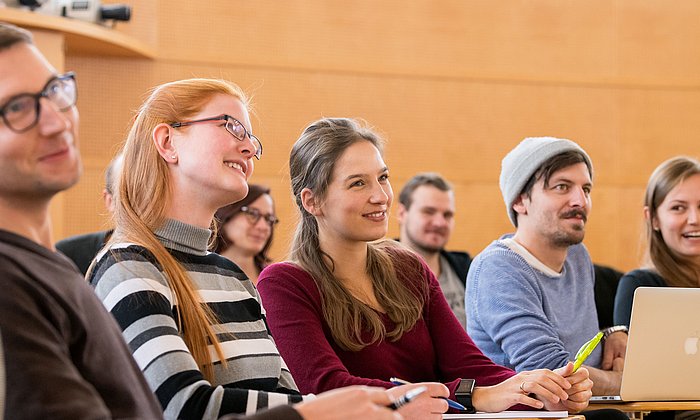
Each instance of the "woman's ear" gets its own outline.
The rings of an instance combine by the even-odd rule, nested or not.
[[[314,216],[318,216],[322,215],[321,207],[318,199],[315,195],[312,190],[308,188],[304,188],[301,192],[300,196],[302,204],[305,210]]]
[[[653,230],[655,231],[659,231],[658,220],[657,222],[656,218],[652,217],[650,210],[648,206],[644,206],[644,214],[645,220],[649,221],[651,224]]]
[[[167,123],[160,123],[154,129],[152,135],[152,139],[156,148],[163,159],[167,162],[172,163],[176,163],[178,159],[177,151],[173,145],[171,133],[172,128]]]

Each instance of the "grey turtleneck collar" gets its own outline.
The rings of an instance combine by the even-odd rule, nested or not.
[[[165,223],[155,231],[155,234],[165,247],[171,249],[196,255],[203,256],[207,254],[208,243],[212,233],[210,229],[202,228],[184,223],[180,221],[171,219],[166,219]]]

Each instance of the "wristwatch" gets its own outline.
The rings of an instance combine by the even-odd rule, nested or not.
[[[613,326],[606,328],[602,330],[603,334],[603,340],[605,340],[612,334],[616,332],[623,332],[628,333],[628,329],[626,326],[622,325],[616,325],[618,326]]]
[[[475,379],[461,379],[459,384],[455,392],[456,400],[466,408],[465,413],[471,414],[476,412],[472,402],[472,395],[475,384]]]

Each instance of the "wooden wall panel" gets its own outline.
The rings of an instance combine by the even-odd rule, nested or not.
[[[170,31],[161,31],[160,46],[168,57],[189,61],[194,59],[222,63],[239,62],[267,66],[286,66],[313,69],[401,74],[425,74],[460,77],[489,73],[496,77],[530,77],[538,80],[547,74],[565,77],[597,75],[601,77],[610,71],[599,63],[615,60],[615,45],[608,42],[615,29],[616,6],[609,1],[575,2],[531,1],[510,1],[495,8],[492,1],[443,1],[421,0],[408,3],[396,0],[379,3],[370,0],[314,2],[297,0],[280,3],[275,1],[248,2],[244,1],[193,3],[160,9],[161,22],[177,22],[179,31],[188,35],[187,39]],[[221,54],[222,40],[229,39],[236,54]],[[183,20],[182,16],[207,16],[207,19]],[[200,46],[197,50],[186,47],[187,42]],[[275,54],[258,54],[271,49]]]
[[[307,124],[322,116],[363,117],[388,139],[386,154],[396,195],[407,178],[420,171],[439,171],[454,183],[457,202],[457,227],[449,246],[475,254],[500,235],[511,230],[497,184],[501,158],[524,137],[536,135],[566,136],[582,145],[593,158],[595,169],[594,205],[586,241],[594,260],[628,270],[639,264],[641,194],[651,170],[664,159],[676,154],[700,155],[695,137],[700,130],[700,55],[698,50],[700,1],[680,0],[671,7],[663,0],[595,0],[590,2],[454,0],[404,2],[357,0],[351,2],[265,1],[219,0],[204,2],[132,0],[134,20],[116,27],[157,47],[157,60],[84,57],[66,57],[66,68],[79,72],[82,151],[90,166],[76,193],[67,195],[71,212],[61,221],[65,235],[103,228],[105,221],[99,201],[82,208],[78,203],[100,193],[102,171],[124,137],[133,113],[152,85],[186,77],[221,77],[235,81],[255,97],[254,131],[265,144],[265,155],[252,179],[271,186],[281,220],[272,253],[275,258],[284,257],[297,217],[289,192],[287,160],[292,143]],[[399,234],[393,216],[389,236]]]
[[[643,187],[637,187],[630,188],[606,185],[595,186],[592,195],[592,210],[589,216],[585,241],[594,262],[613,266],[622,269],[629,269],[633,267],[638,267],[642,260],[642,215]]]
[[[700,144],[697,140],[700,128],[700,89],[670,89],[666,90],[646,89],[635,89],[621,91],[619,110],[621,117],[620,132],[618,138],[620,152],[617,156],[617,163],[614,167],[615,182],[624,185],[644,185],[654,168],[664,160],[679,154],[700,157]]]
[[[349,72],[467,77],[526,80],[553,80],[588,83],[697,84],[700,79],[696,70],[700,64],[700,44],[690,41],[700,37],[700,26],[696,25],[700,4],[694,0],[675,0],[671,8],[665,0],[603,0],[576,2],[545,0],[493,2],[489,0],[419,0],[408,3],[396,0],[378,3],[371,0],[309,2],[304,0],[281,2],[271,0],[254,2],[233,0],[205,2],[159,1],[159,46],[162,57],[180,61],[197,61]]]
[[[65,199],[65,204],[64,211],[66,215],[73,215],[73,217],[66,217],[64,225],[65,232],[78,233],[82,233],[110,228],[110,217],[104,205],[102,194],[104,183],[104,172],[108,162],[104,163],[99,160],[88,160],[83,161],[84,167],[81,181],[74,187],[64,193]]]

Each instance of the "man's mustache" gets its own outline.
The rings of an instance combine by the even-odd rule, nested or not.
[[[444,235],[448,234],[448,229],[446,228],[433,228],[425,230],[428,233],[435,233],[439,234]]]
[[[586,212],[582,209],[573,209],[568,211],[561,214],[560,217],[565,219],[572,218],[580,216],[585,223],[587,220],[587,216]]]

